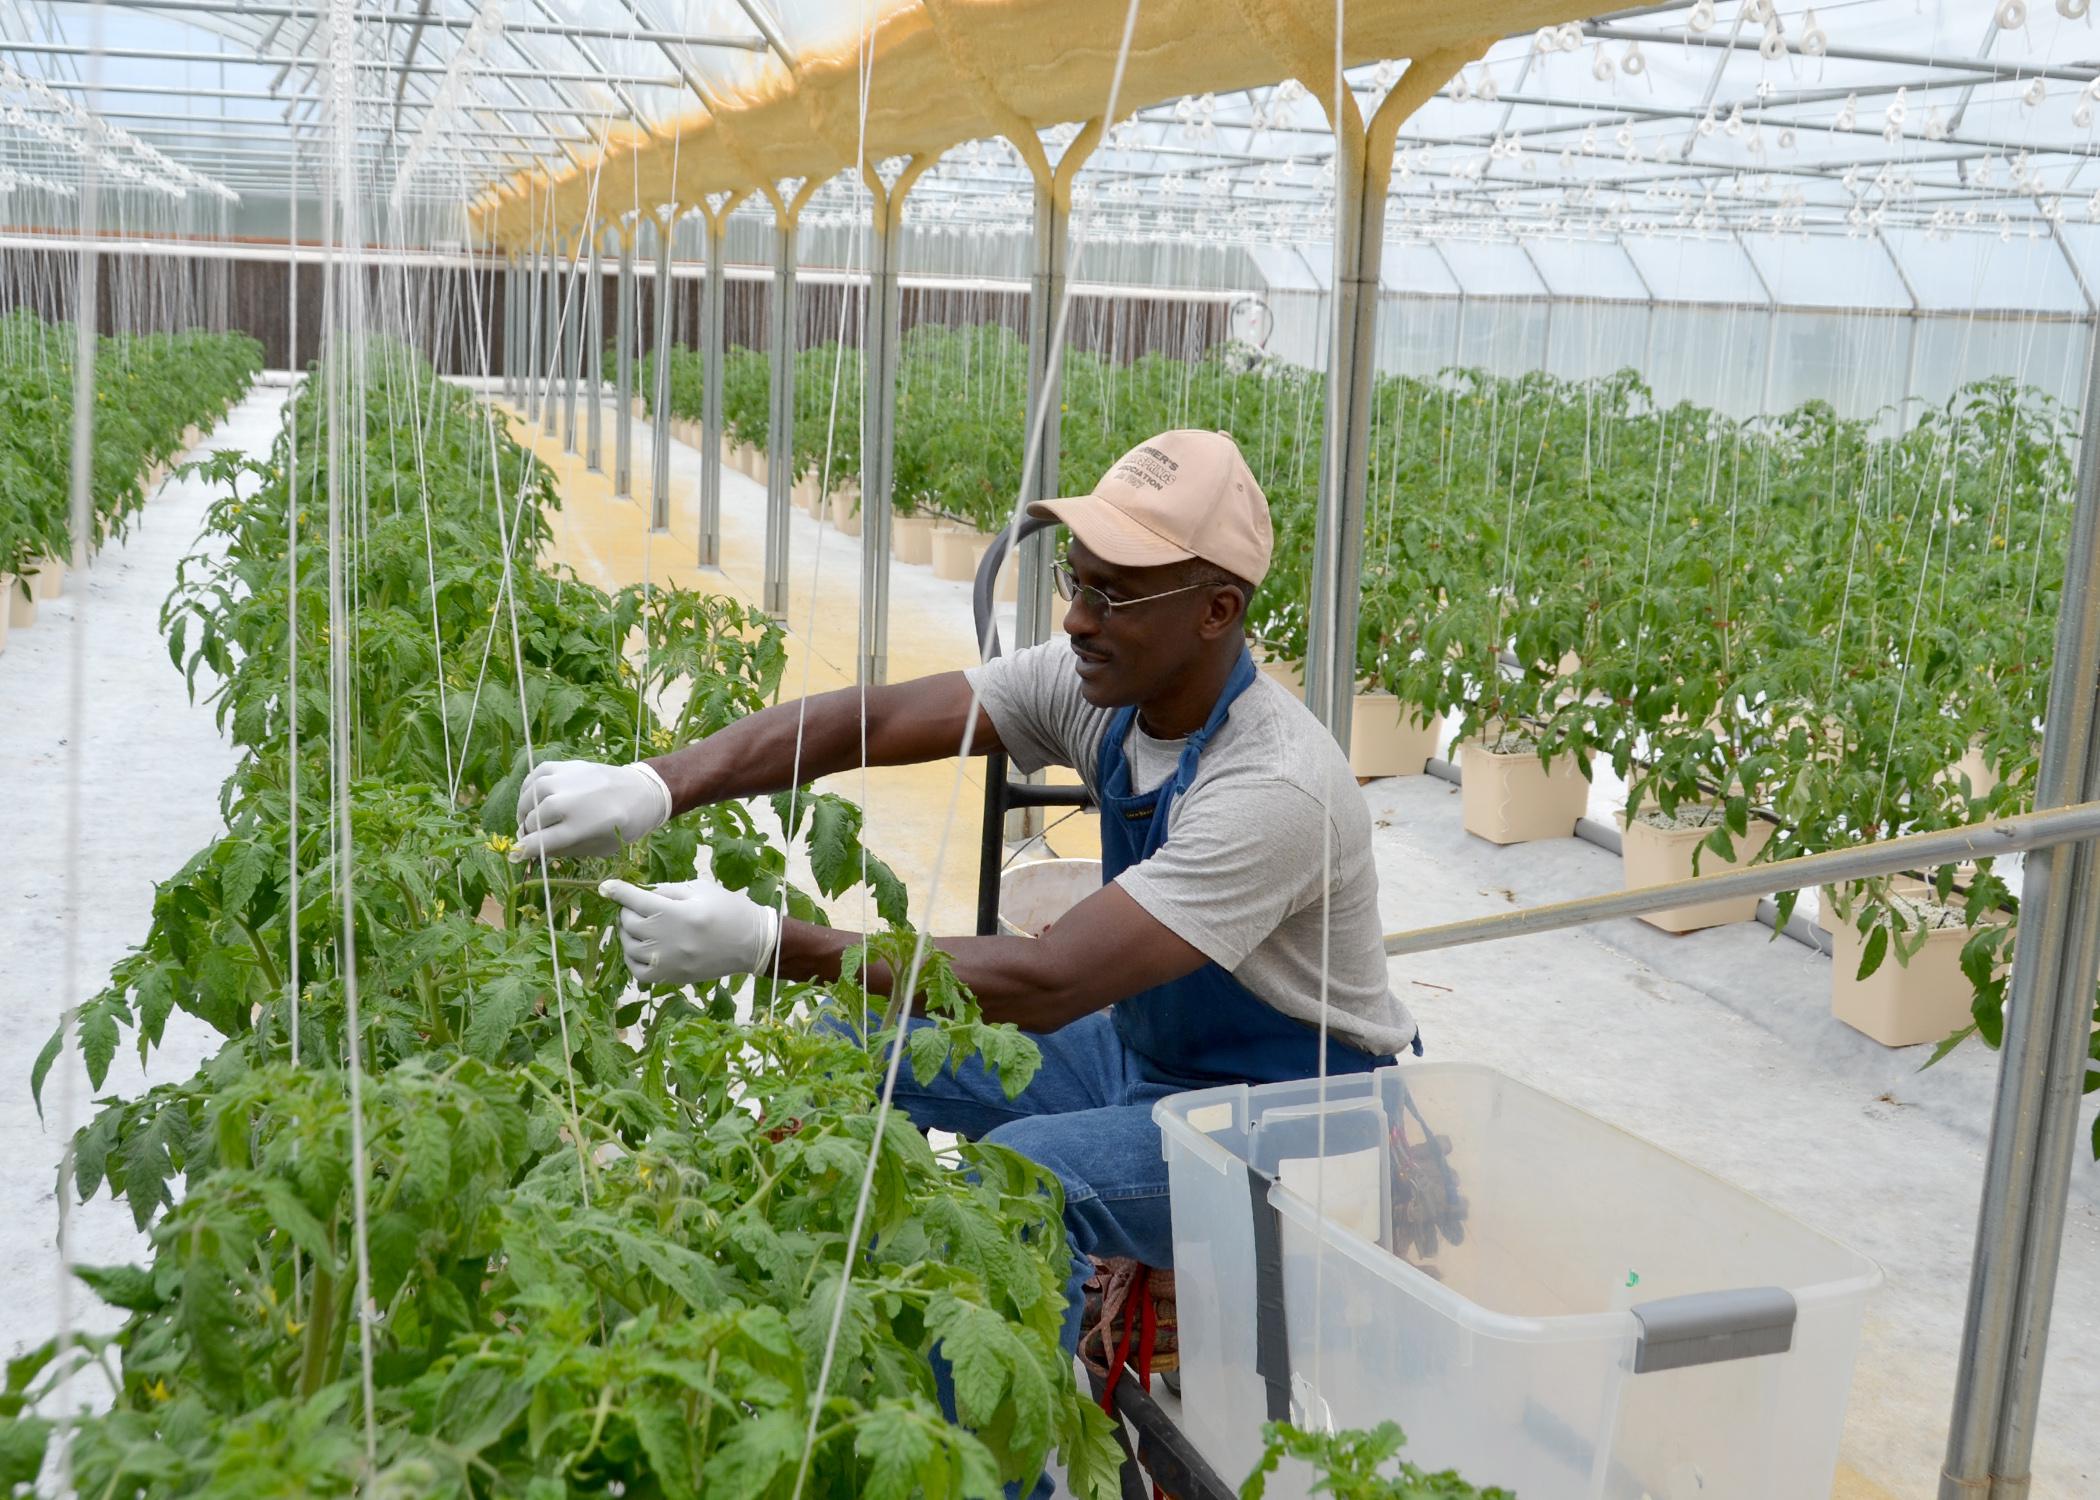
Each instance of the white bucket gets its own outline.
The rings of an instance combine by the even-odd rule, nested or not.
[[[1012,867],[1003,873],[1000,888],[1000,929],[1008,935],[1041,937],[1070,909],[1102,886],[1100,861],[1087,859],[1044,859]]]

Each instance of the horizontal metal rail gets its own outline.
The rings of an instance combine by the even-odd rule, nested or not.
[[[1537,906],[1385,935],[1384,949],[1388,956],[1425,952],[1645,915],[1686,904],[1765,895],[2018,852],[2100,836],[2100,802],[2084,802],[2032,813],[1911,835],[1795,859],[1776,861],[1670,883]]]

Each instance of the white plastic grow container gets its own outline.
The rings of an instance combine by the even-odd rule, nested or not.
[[[1328,1082],[1324,1126],[1316,1082],[1227,1087],[1173,1096],[1154,1106],[1170,1171],[1184,1418],[1191,1436],[1223,1478],[1237,1485],[1258,1458],[1262,1421],[1273,1415],[1344,1429],[1397,1421],[1407,1434],[1406,1458],[1535,1500],[1802,1500],[1830,1494],[1865,1300],[1882,1279],[1877,1265],[1737,1189],[1583,1112],[1482,1066],[1416,1063]],[[1270,1494],[1305,1495],[1306,1474],[1285,1471]],[[1263,1280],[1281,1286],[1281,1317],[1261,1311]],[[1277,1276],[1258,1278],[1257,1244],[1266,1239]]]

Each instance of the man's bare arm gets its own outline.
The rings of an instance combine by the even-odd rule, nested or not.
[[[862,764],[862,705],[866,704],[865,763],[875,766],[912,764],[958,755],[973,696],[964,674],[958,671],[889,686],[843,689],[769,707],[709,737],[648,762],[670,789],[675,813],[722,801],[779,792]],[[1002,748],[988,713],[977,707],[971,754],[987,754]]]
[[[1033,1032],[1049,1032],[1115,1002],[1197,970],[1207,961],[1203,954],[1149,914],[1119,886],[1110,883],[1080,902],[1039,939],[1009,936],[936,938],[932,941],[952,956],[955,973],[975,994],[987,1018],[1013,1023]],[[788,919],[782,924],[778,964],[784,978],[811,981],[836,980],[843,951],[861,942],[863,935]],[[870,992],[891,993],[897,980],[878,964],[863,979]]]

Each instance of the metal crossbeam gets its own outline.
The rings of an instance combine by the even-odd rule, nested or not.
[[[1388,956],[1414,954],[1637,917],[1687,904],[1764,896],[2014,853],[2100,837],[2100,800],[1887,840],[1795,859],[1771,862],[1664,884],[1535,906],[1385,935],[1384,950]]]
[[[11,40],[0,41],[0,52],[64,56],[98,55],[107,58],[197,63],[239,67],[321,67],[319,58],[257,51],[249,54],[213,51],[179,51],[115,47],[95,48],[84,43]],[[476,77],[504,77],[548,82],[613,83],[670,88],[683,87],[683,78],[652,75],[609,74],[539,67],[499,68],[479,65],[474,69]],[[356,58],[351,63],[357,70],[392,74],[443,76],[449,64],[404,62],[388,58]],[[122,80],[104,80],[104,89],[123,89]]]
[[[506,32],[574,39],[659,42],[699,48],[764,51],[767,44],[762,37],[594,26],[551,19],[536,21],[506,20]],[[231,6],[223,0],[46,0],[46,3],[80,6],[105,5],[111,9],[134,9],[160,12],[205,14],[223,18],[286,19],[312,19],[314,5],[299,6],[240,3]],[[415,12],[389,11],[359,16],[363,23],[409,26],[419,19]],[[472,25],[471,17],[431,15],[421,18],[427,27],[463,31]]]

